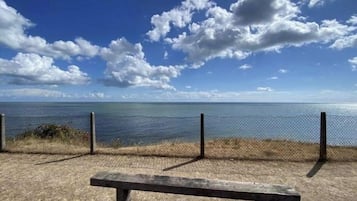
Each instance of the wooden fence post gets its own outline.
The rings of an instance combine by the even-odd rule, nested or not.
[[[204,158],[205,154],[205,150],[204,135],[204,115],[205,114],[201,113],[200,118],[201,116],[200,121],[201,119],[200,124],[200,158]]]
[[[95,116],[94,112],[91,112],[90,117],[90,154],[94,154],[96,150],[96,138],[95,121]]]
[[[325,112],[321,112],[320,127],[320,150],[319,161],[323,161],[322,162],[327,160],[327,136],[326,119],[326,114]]]
[[[5,149],[6,144],[5,129],[5,114],[0,114],[0,152],[3,152]]]

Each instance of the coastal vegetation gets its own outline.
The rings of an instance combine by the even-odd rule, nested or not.
[[[71,154],[82,153],[86,152],[88,145],[88,133],[85,131],[73,128],[69,126],[65,125],[48,124],[44,124],[39,126],[34,129],[30,129],[14,137],[7,138],[7,150],[11,152],[36,153],[66,153]]]
[[[16,140],[24,140],[32,138],[35,139],[45,139],[49,140],[58,141],[71,144],[78,144],[80,145],[85,143],[88,139],[88,133],[84,131],[77,129],[72,128],[66,125],[47,124],[43,124],[32,130],[25,131],[25,132],[15,137]]]

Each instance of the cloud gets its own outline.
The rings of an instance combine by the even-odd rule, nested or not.
[[[320,43],[325,44],[350,34],[355,28],[342,24],[335,20],[322,20],[320,24],[316,22],[307,22],[302,19],[300,8],[294,3],[287,0],[268,0],[264,1],[252,0],[241,0],[231,5],[229,11],[216,5],[207,8],[205,19],[199,22],[193,22],[188,25],[188,32],[184,31],[176,36],[172,37],[166,37],[165,41],[172,45],[173,49],[182,51],[187,54],[187,61],[201,66],[206,61],[216,58],[228,58],[243,59],[256,52],[265,51],[278,51],[283,48],[293,46],[298,47],[313,43]]]
[[[270,102],[285,101],[289,102],[298,101],[307,101],[302,99],[306,96],[301,95],[301,93],[289,92],[276,91],[272,91],[268,93],[265,91],[221,91],[217,90],[197,91],[193,91],[159,91],[152,93],[147,93],[133,94],[122,96],[123,99],[133,101],[143,101],[147,100],[154,101],[175,101],[173,102],[182,101],[189,101],[191,102],[196,101],[203,102],[201,101],[210,102],[260,102]]]
[[[0,92],[0,97],[35,97],[42,98],[40,97],[47,98],[66,98],[70,96],[60,91],[55,90],[51,90],[38,88],[22,88],[20,89],[1,89]]]
[[[38,36],[27,35],[26,30],[35,25],[32,22],[24,17],[13,8],[9,6],[3,1],[0,0],[0,36],[1,34],[0,43],[19,51],[30,52],[27,54],[19,53],[16,57],[11,60],[1,60],[1,74],[11,78],[10,82],[14,84],[81,84],[89,82],[88,75],[80,71],[78,67],[71,64],[66,72],[53,65],[53,58],[70,59],[75,56],[81,59],[98,55],[107,62],[107,67],[104,73],[104,84],[112,86],[127,87],[131,86],[138,87],[151,87],[161,89],[175,89],[169,83],[171,78],[178,77],[183,67],[175,66],[155,66],[151,65],[146,61],[141,44],[131,44],[124,39],[119,39],[111,42],[110,46],[103,48],[92,44],[88,41],[82,38],[77,38],[73,41],[66,41],[60,40],[49,43],[44,39]],[[200,9],[208,4],[208,1],[203,0],[199,1],[193,1],[187,0],[181,4],[183,10],[189,10]],[[175,19],[175,12],[173,12],[171,23],[175,26],[180,26],[186,23],[186,14],[181,16],[182,19]],[[163,57],[167,56],[167,52]]]
[[[337,49],[339,50],[351,47],[357,47],[357,34],[353,35],[351,35],[349,36],[343,37],[335,41],[330,47],[331,48]]]
[[[280,79],[276,76],[271,76],[273,77],[269,77],[268,80],[275,80]]]
[[[352,24],[353,25],[357,25],[357,15],[352,15],[354,16],[351,16],[351,18],[345,22]]]
[[[357,57],[355,57],[353,58],[348,60],[349,62],[352,66],[352,71],[356,71],[357,69]]]
[[[78,66],[72,65],[68,66],[67,71],[61,69],[53,64],[53,59],[49,57],[44,56],[40,56],[36,54],[23,53],[19,53],[10,60],[0,58],[0,76],[4,76],[10,78],[10,83],[18,85],[32,84],[47,85],[57,85],[70,84],[75,85],[84,84],[88,83],[90,79],[87,74],[81,71]]]
[[[166,50],[164,53],[164,59],[167,60],[168,58],[168,52]]]
[[[313,7],[322,6],[325,2],[327,0],[309,0],[308,7],[312,8]]]
[[[271,92],[274,90],[272,88],[268,87],[257,87],[257,91],[267,92]]]
[[[208,0],[187,0],[182,2],[180,6],[173,9],[167,12],[163,12],[163,13],[159,15],[157,14],[151,17],[151,24],[153,25],[153,29],[147,32],[147,34],[152,41],[159,41],[161,37],[165,37],[170,31],[172,26],[180,28],[184,27],[191,22],[193,13],[193,11],[197,10],[201,10],[212,6],[214,4]]]
[[[253,25],[270,23],[270,22],[284,18],[286,19],[290,19],[297,16],[296,15],[300,12],[297,6],[289,1],[263,0],[265,1],[257,0],[241,0],[231,5],[230,9],[234,15],[234,20],[236,24],[241,25]]]
[[[180,100],[201,101],[222,101],[237,100],[241,94],[237,92],[221,92],[217,90],[211,90],[209,91],[179,91],[162,93],[157,95],[156,98],[160,100],[167,100],[165,101],[173,100],[175,101]]]
[[[110,98],[110,96],[108,96],[101,92],[94,92],[79,94],[73,93],[75,94],[67,93],[63,92],[59,90],[48,89],[42,88],[18,88],[16,89],[0,89],[0,98],[12,98],[22,100],[20,99],[31,98],[43,98],[61,100],[79,100],[83,101],[84,99],[89,100],[99,100]]]
[[[111,42],[108,48],[102,48],[100,55],[107,63],[107,67],[105,71],[105,76],[104,83],[109,86],[126,87],[148,87],[160,89],[169,89],[174,90],[174,87],[169,84],[171,78],[175,78],[180,75],[180,71],[184,68],[181,66],[153,66],[146,61],[142,46],[140,43],[132,44],[124,38],[120,38]]]
[[[351,29],[350,27],[341,24],[335,20],[323,20],[320,26],[314,22],[285,21],[277,21],[272,23],[265,31],[265,32],[259,35],[258,38],[259,44],[252,46],[254,50],[258,50],[262,49],[269,50],[278,50],[284,47],[294,46],[298,47],[306,44],[315,43],[327,43],[342,36],[344,36],[350,33]]]
[[[252,68],[252,66],[247,64],[243,64],[245,65],[242,65],[238,68],[242,70],[247,70]]]
[[[288,72],[288,70],[284,69],[279,69],[279,71],[277,72],[284,74]]]
[[[27,35],[26,30],[36,25],[30,21],[30,20],[24,17],[13,8],[7,5],[4,1],[0,0],[0,36],[0,43],[9,47],[16,50],[48,56],[56,58],[69,59],[73,56],[77,56],[92,57],[98,54],[99,48],[98,46],[93,45],[88,41],[82,38],[77,38],[73,41],[64,41],[60,40],[52,43],[48,43],[44,38],[37,36]]]
[[[89,92],[89,97],[94,98],[96,98],[101,99],[106,97],[107,96],[103,93],[101,92],[91,92],[90,94]]]

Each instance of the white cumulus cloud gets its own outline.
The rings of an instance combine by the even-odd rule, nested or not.
[[[165,37],[170,31],[172,26],[180,28],[187,26],[187,24],[191,22],[193,13],[193,11],[197,10],[201,10],[209,7],[214,4],[209,0],[187,0],[182,2],[180,6],[173,9],[169,11],[161,13],[160,15],[157,14],[151,17],[151,24],[153,25],[153,29],[147,32],[147,34],[151,40],[156,41],[160,40],[161,37]]]
[[[357,15],[354,15],[352,16],[351,17],[348,21],[347,19],[347,23],[349,23],[353,25],[357,25]]]
[[[349,36],[343,37],[335,41],[330,47],[336,49],[340,50],[343,49],[351,47],[357,47],[357,34],[353,35],[351,35]]]
[[[107,68],[105,71],[105,77],[104,82],[106,85],[122,87],[150,87],[160,89],[174,89],[174,87],[169,84],[170,80],[179,76],[183,66],[153,66],[146,61],[142,46],[140,43],[132,44],[124,38],[120,38],[111,42],[108,48],[102,48],[100,55],[107,63]]]
[[[82,38],[78,38],[73,41],[64,41],[60,40],[52,43],[48,43],[45,39],[39,36],[34,36],[26,34],[26,30],[36,25],[16,11],[17,10],[9,6],[2,0],[0,0],[0,44],[6,45],[10,48],[17,50],[26,52],[39,54],[56,58],[70,59],[73,56],[79,56],[92,57],[96,55],[99,51],[99,47],[91,44],[90,42]]]
[[[188,61],[201,67],[205,61],[216,58],[228,58],[243,59],[255,52],[264,51],[278,51],[283,48],[293,46],[297,47],[313,43],[320,43],[325,44],[349,35],[355,28],[342,24],[336,20],[322,20],[321,23],[313,22],[308,22],[302,19],[301,11],[297,4],[288,0],[268,0],[264,1],[258,0],[240,0],[230,6],[229,10],[223,8],[215,5],[206,8],[206,18],[198,22],[193,22],[189,24],[188,31],[185,30],[176,36],[170,37],[166,37],[165,41],[171,44],[172,48],[186,53]]]
[[[63,70],[53,64],[54,62],[52,58],[35,54],[29,53],[18,53],[15,57],[10,60],[0,58],[0,76],[4,76],[9,78],[11,83],[20,85],[27,84],[34,84],[55,85],[70,84],[75,85],[88,83],[90,79],[87,74],[81,71],[78,66],[72,65],[68,66],[68,70]]]

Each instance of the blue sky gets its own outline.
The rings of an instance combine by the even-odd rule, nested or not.
[[[12,0],[0,1],[0,101],[183,101],[250,102],[357,102],[357,0],[235,0],[227,1],[193,0],[178,1],[156,0],[105,1],[93,0],[63,1],[40,0],[34,1]]]

